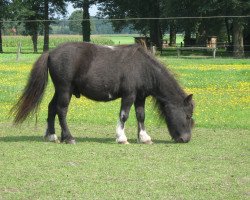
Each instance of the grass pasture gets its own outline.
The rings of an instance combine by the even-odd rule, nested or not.
[[[176,144],[172,142],[164,124],[159,119],[150,98],[146,102],[146,127],[154,142],[154,145],[142,145],[136,143],[136,127],[134,110],[132,109],[126,128],[128,138],[131,144],[126,146],[116,144],[114,139],[116,123],[120,105],[120,100],[108,103],[97,103],[83,98],[79,99],[73,98],[69,110],[68,119],[70,128],[77,141],[76,145],[57,144],[44,142],[42,138],[46,125],[47,105],[53,94],[53,87],[50,81],[38,114],[38,123],[35,127],[35,116],[31,118],[21,126],[13,127],[8,113],[24,86],[33,63],[38,55],[22,55],[20,62],[16,62],[13,54],[0,55],[0,103],[1,107],[0,118],[0,199],[233,199],[250,199],[250,161],[249,157],[250,133],[250,60],[222,59],[193,59],[169,57],[158,57],[163,63],[167,64],[188,93],[193,93],[196,104],[194,116],[196,123],[191,143],[185,144]],[[57,125],[57,136],[61,132]]]
[[[24,53],[33,53],[33,46],[32,41],[30,36],[22,36],[16,35],[18,36],[3,36],[3,49],[5,53],[12,53],[17,52],[18,46],[20,43],[21,45],[21,52]],[[49,42],[50,48],[54,48],[60,44],[62,43],[69,42],[77,42],[82,41],[82,36],[80,35],[50,35],[50,40]],[[114,37],[114,42],[110,37],[103,35],[97,36],[99,35],[95,35],[91,37],[91,41],[94,43],[104,45],[114,45],[117,40],[117,37]],[[42,53],[43,49],[43,36],[38,36],[37,46],[39,54],[40,53]],[[119,37],[122,39],[123,37]],[[129,38],[127,37],[125,37],[125,38]]]

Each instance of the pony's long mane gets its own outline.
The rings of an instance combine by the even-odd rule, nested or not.
[[[156,85],[158,85],[158,89],[156,93],[153,94],[155,107],[158,108],[160,119],[162,119],[166,120],[166,117],[168,113],[166,113],[166,109],[163,108],[168,104],[183,105],[183,102],[187,95],[178,82],[175,77],[175,74],[162,63],[156,59],[153,55],[145,51],[145,55],[147,59],[149,59],[152,64],[152,66],[154,71],[159,71],[162,76],[158,76],[158,75],[154,73],[155,75]],[[143,47],[142,50],[144,51]]]
[[[157,79],[157,84],[159,84],[159,90],[163,91],[167,91],[167,88],[169,88],[173,90],[168,93],[168,96],[165,96],[161,94],[155,94],[154,97],[160,101],[166,101],[166,99],[171,100],[183,100],[187,95],[181,87],[177,80],[176,81],[175,75],[171,70],[166,67],[163,63],[158,60],[150,53],[144,50],[144,48],[140,48],[145,52],[145,57],[150,60],[150,61],[152,64],[153,69],[154,69],[157,71],[161,70],[160,71],[160,73],[163,75],[160,77],[164,78],[164,80],[160,79],[160,81],[158,76]]]

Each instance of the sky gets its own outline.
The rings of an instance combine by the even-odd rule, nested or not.
[[[90,7],[89,11],[91,16],[95,16],[97,12],[98,11],[96,6],[94,5]],[[73,12],[75,12],[73,11],[78,9],[74,9],[71,3],[69,3],[67,8],[68,14],[69,17],[72,13]]]

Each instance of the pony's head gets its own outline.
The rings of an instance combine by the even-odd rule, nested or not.
[[[181,104],[176,105],[174,104],[165,104],[164,108],[164,112],[166,121],[171,137],[177,142],[182,143],[186,143],[190,141],[191,137],[191,132],[192,128],[194,125],[194,121],[192,118],[193,111],[194,107],[194,102],[193,104],[192,98],[192,94],[186,97]]]

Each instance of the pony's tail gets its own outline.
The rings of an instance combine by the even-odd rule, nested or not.
[[[22,123],[29,115],[31,113],[35,111],[38,107],[42,99],[48,80],[48,61],[49,53],[47,52],[40,56],[33,66],[33,68],[30,74],[28,82],[23,92],[23,93],[16,104],[15,104],[11,110],[11,113],[15,115],[14,122],[14,124]]]

